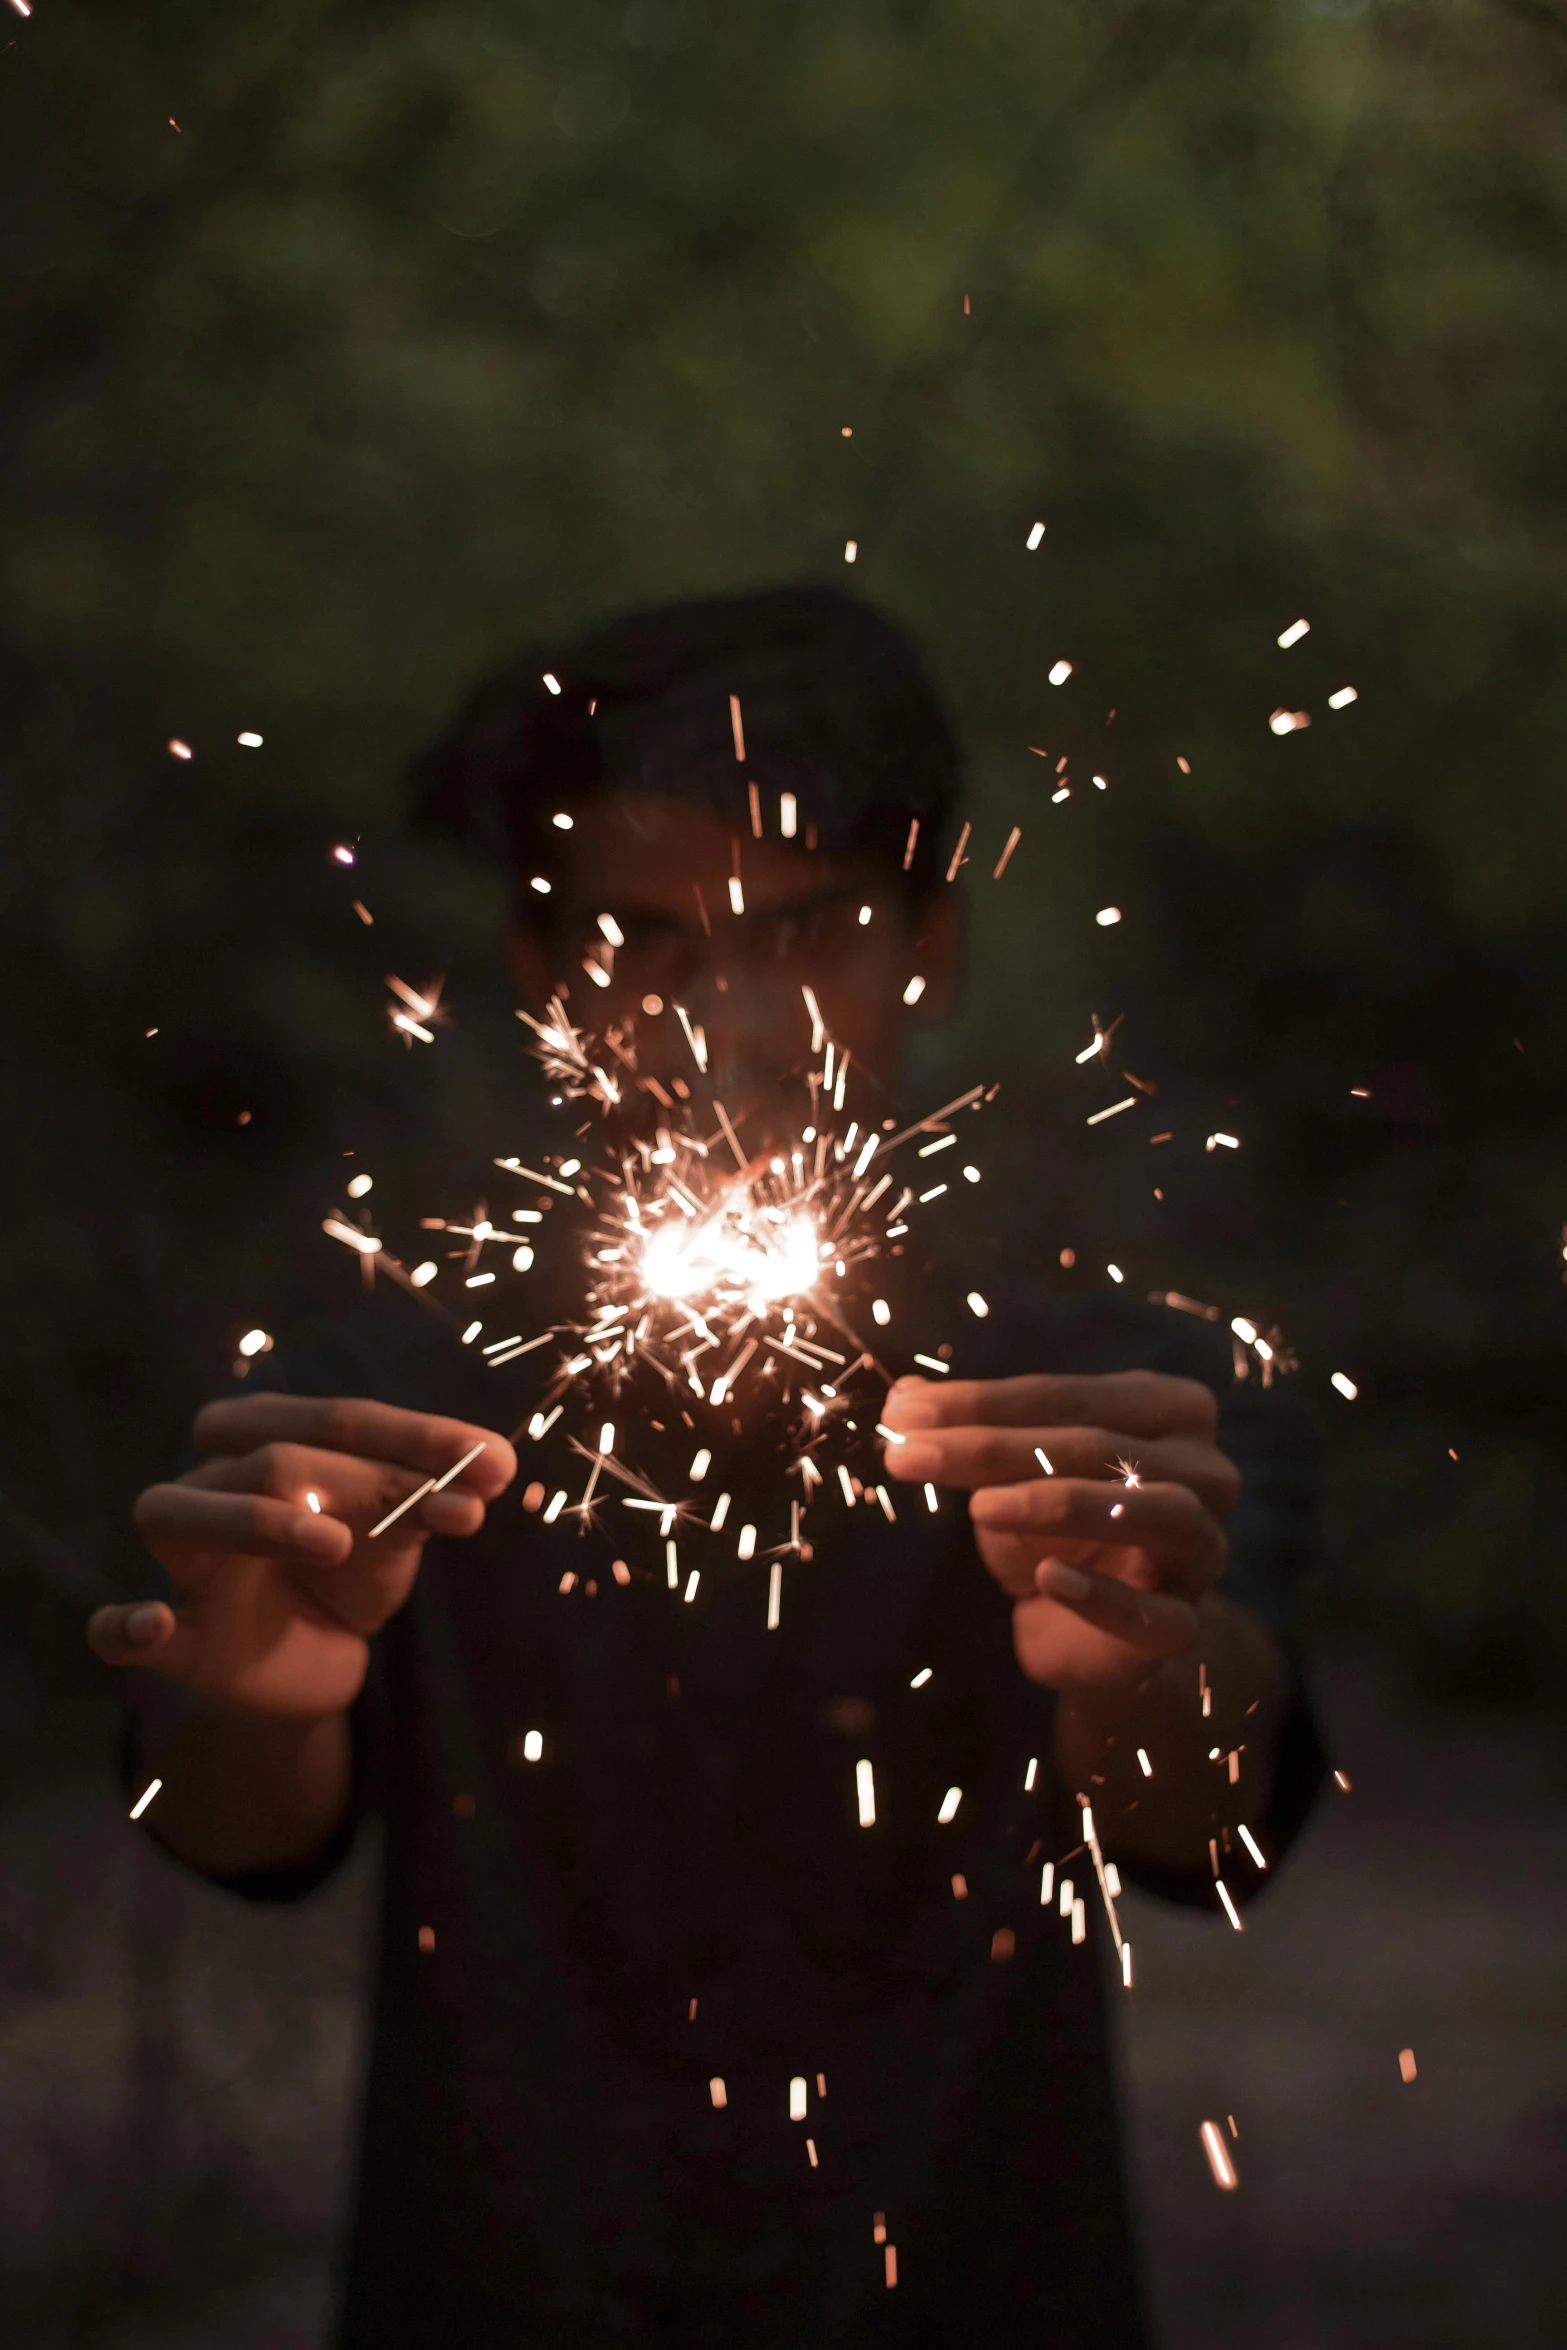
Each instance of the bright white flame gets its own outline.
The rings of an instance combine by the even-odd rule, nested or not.
[[[712,1216],[678,1224],[666,1220],[649,1236],[642,1257],[642,1274],[647,1288],[656,1296],[682,1302],[710,1289],[748,1298],[756,1309],[810,1289],[816,1280],[819,1264],[816,1229],[807,1214],[796,1212],[780,1224],[751,1225],[751,1208],[745,1193],[738,1193]]]

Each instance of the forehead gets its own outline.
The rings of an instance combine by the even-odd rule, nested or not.
[[[573,826],[555,842],[565,896],[580,904],[588,899],[621,907],[689,909],[693,882],[721,897],[732,873],[741,872],[748,906],[784,905],[834,887],[891,880],[880,864],[861,853],[831,855],[771,836],[755,839],[748,821],[741,827],[708,808],[659,797],[626,794],[576,804],[569,810]]]

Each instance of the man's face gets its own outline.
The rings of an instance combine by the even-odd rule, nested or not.
[[[613,1024],[633,1031],[639,1069],[666,1084],[696,1074],[676,1006],[705,1031],[711,1078],[732,1112],[780,1113],[789,1076],[809,1058],[811,1022],[802,990],[812,990],[827,1028],[873,1086],[862,1115],[877,1117],[891,1110],[910,979],[922,977],[921,1011],[940,1011],[949,991],[955,948],[955,913],[949,892],[915,905],[893,871],[862,857],[833,857],[776,839],[739,835],[718,815],[677,801],[627,795],[573,809],[571,829],[557,833],[551,893],[540,901],[541,926],[515,932],[512,963],[529,1001],[537,1006],[563,981],[576,1025],[599,1031]],[[585,964],[609,971],[609,985],[597,984]],[[611,948],[601,915],[625,943]]]

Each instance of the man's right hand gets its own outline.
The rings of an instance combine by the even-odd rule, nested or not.
[[[468,1424],[370,1402],[260,1394],[207,1405],[196,1417],[192,1439],[201,1464],[176,1482],[148,1487],[136,1503],[136,1528],[175,1586],[175,1607],[156,1601],[104,1607],[88,1623],[89,1644],[104,1662],[158,1671],[234,1711],[285,1720],[341,1713],[355,1700],[366,1670],[369,1639],[407,1599],[428,1535],[471,1536],[516,1474],[516,1456],[504,1436]],[[442,1476],[481,1441],[485,1447],[449,1488],[424,1499],[373,1541],[369,1531],[429,1478]]]

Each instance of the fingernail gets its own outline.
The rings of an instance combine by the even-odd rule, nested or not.
[[[304,1515],[295,1520],[294,1540],[297,1547],[322,1557],[337,1557],[342,1547],[341,1529],[338,1522],[326,1516]]]
[[[139,1644],[149,1642],[157,1635],[162,1623],[162,1609],[157,1603],[148,1603],[133,1608],[125,1619],[124,1626],[125,1635],[131,1642]]]
[[[1068,1601],[1080,1601],[1088,1595],[1092,1587],[1090,1577],[1062,1560],[1046,1559],[1037,1566],[1035,1572],[1036,1586],[1047,1595]]]
[[[1005,1487],[981,1487],[971,1497],[971,1515],[979,1522],[997,1528],[1025,1528],[1032,1522],[1030,1506]]]
[[[907,1441],[902,1444],[888,1448],[887,1463],[900,1477],[918,1482],[936,1479],[941,1462],[940,1448],[934,1444]]]

